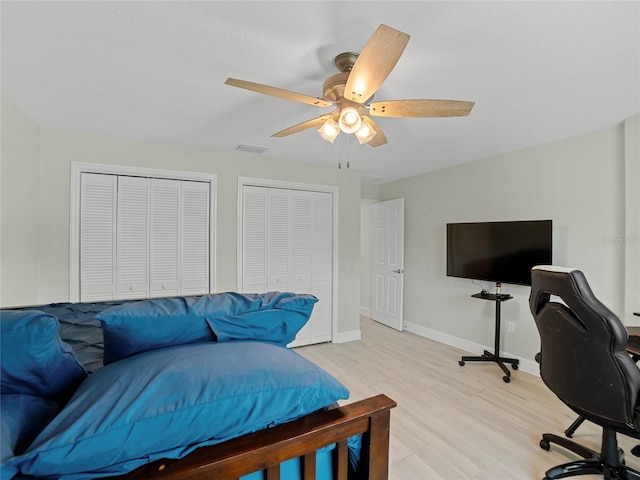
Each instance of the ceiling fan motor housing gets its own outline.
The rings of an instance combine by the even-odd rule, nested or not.
[[[349,74],[353,67],[357,59],[359,54],[354,52],[344,52],[334,57],[334,63],[335,65],[341,73],[336,74],[331,76],[326,79],[323,85],[323,98],[330,101],[337,101],[344,97],[344,90]]]
[[[340,100],[344,95],[344,91],[345,87],[349,74],[348,72],[343,72],[331,76],[326,79],[323,85],[323,98],[330,101],[336,102]]]

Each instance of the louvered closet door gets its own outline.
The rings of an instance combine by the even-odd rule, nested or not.
[[[285,189],[269,188],[267,195],[267,287],[268,291],[290,291],[291,287],[289,283],[289,258],[291,245],[290,240],[290,191]]]
[[[81,301],[96,301],[111,300],[116,298],[116,264],[115,260],[116,246],[117,186],[118,176],[84,173],[81,177],[81,190],[80,195],[82,207],[80,215],[80,263]]]
[[[310,320],[290,346],[298,346],[331,340],[332,290],[332,224],[332,195],[328,193],[303,191],[263,187],[245,186],[243,190],[242,259],[243,292],[286,291],[315,294],[319,299]]]
[[[180,293],[180,275],[179,268],[180,246],[180,225],[181,221],[180,214],[181,182],[176,180],[156,179],[151,179],[150,226],[149,260],[150,268],[151,297],[174,296]]]
[[[243,291],[247,293],[263,293],[267,291],[267,244],[266,240],[267,222],[267,199],[268,189],[263,187],[243,186],[243,207],[242,216],[243,220],[242,231],[242,279]]]
[[[310,320],[300,332],[291,346],[296,346],[331,341],[332,291],[332,259],[333,255],[332,244],[333,240],[332,195],[328,193],[291,190],[291,230],[292,234],[291,263],[291,289],[296,292],[313,294],[319,299],[315,306]]]
[[[181,214],[180,263],[181,293],[185,295],[194,295],[205,294],[209,292],[210,250],[209,238],[210,226],[210,192],[208,183],[191,181],[182,181]]]
[[[332,297],[333,243],[333,197],[330,193],[318,192],[312,192],[311,198],[311,292],[319,298],[314,308],[311,325],[311,338],[313,343],[331,341]]]
[[[209,292],[210,268],[210,182],[83,173],[81,177],[80,234],[81,275],[80,296],[81,301],[205,294]]]
[[[146,178],[120,176],[118,180],[118,205],[117,248],[116,258],[118,277],[118,287],[117,294],[120,299],[148,298],[150,293],[149,270],[149,227],[150,179]]]
[[[312,246],[312,232],[311,227],[312,221],[311,196],[311,192],[293,190],[290,192],[291,224],[290,229],[291,233],[290,264],[290,290],[297,293],[307,293],[311,291],[311,280],[312,268],[311,264]]]

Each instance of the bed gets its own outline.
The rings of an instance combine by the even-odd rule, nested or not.
[[[289,293],[243,294],[229,292],[202,296],[89,303],[63,303],[0,311],[2,330],[2,434],[0,478],[84,479],[88,478],[153,479],[339,479],[356,478],[385,479],[388,475],[390,411],[396,403],[382,394],[340,407],[337,402],[348,398],[348,391],[340,382],[287,346],[307,321],[317,300],[314,296]]]

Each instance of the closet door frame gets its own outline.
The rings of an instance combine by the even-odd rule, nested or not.
[[[98,164],[79,162],[71,162],[70,195],[69,274],[69,282],[70,302],[80,302],[80,217],[81,209],[80,198],[82,173],[88,173],[105,174],[178,180],[195,181],[209,183],[210,187],[209,203],[209,240],[210,246],[209,259],[209,292],[215,292],[217,259],[216,255],[216,219],[217,175],[198,172],[181,171],[105,164]]]
[[[305,191],[327,193],[332,194],[332,270],[331,274],[332,288],[331,332],[332,342],[336,342],[338,331],[337,325],[338,311],[338,258],[339,220],[338,216],[339,194],[339,188],[335,186],[314,184],[248,177],[238,177],[238,199],[237,222],[237,291],[243,291],[243,261],[242,257],[243,219],[243,190],[245,186],[251,186]]]

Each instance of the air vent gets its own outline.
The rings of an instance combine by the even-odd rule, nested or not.
[[[361,181],[364,183],[378,183],[386,179],[385,178],[385,177],[376,176],[372,175],[365,175],[361,177]]]
[[[251,153],[257,154],[261,154],[265,152],[267,149],[266,147],[254,146],[253,145],[237,144],[234,148],[234,150]]]

